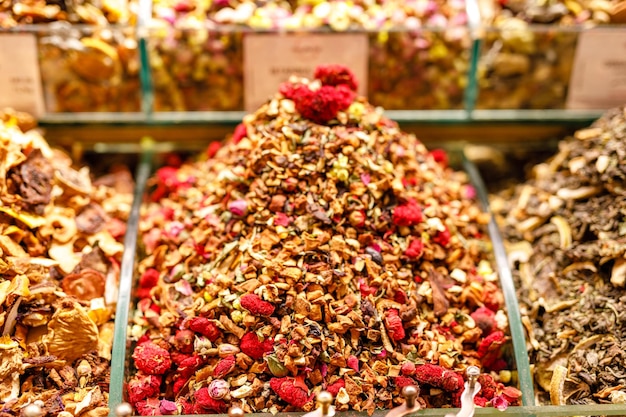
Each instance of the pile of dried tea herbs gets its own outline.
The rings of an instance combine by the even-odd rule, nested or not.
[[[90,173],[86,168],[74,169],[70,158],[60,151],[52,149],[37,131],[22,132],[19,127],[24,121],[12,113],[0,114],[0,401],[2,416],[20,416],[27,405],[35,403],[40,405],[44,415],[97,417],[108,415],[109,372],[113,334],[113,316],[117,299],[119,267],[123,249],[122,239],[132,198],[132,179],[127,171],[116,172],[92,182]]]
[[[133,375],[128,380],[128,399],[140,415],[218,413],[237,403],[247,412],[311,411],[314,397],[322,388],[332,392],[337,409],[367,411],[390,408],[402,399],[398,392],[408,384],[420,384],[423,407],[459,406],[466,366],[477,365],[483,370],[477,404],[504,407],[520,403],[520,391],[507,385],[515,372],[506,358],[508,324],[498,280],[489,260],[490,244],[484,233],[487,217],[479,208],[465,174],[447,168],[445,152],[429,153],[415,137],[404,133],[364,99],[355,97],[356,81],[348,69],[334,65],[318,67],[313,81],[294,78],[253,114],[247,115],[224,147],[209,146],[207,160],[157,170],[151,204],[144,206],[140,227],[145,255],[138,267],[137,303],[131,326]]]
[[[560,143],[558,153],[548,161],[536,166],[531,179],[493,199],[492,205],[507,239],[510,262],[513,266],[524,322],[530,341],[529,349],[541,403],[563,404],[626,403],[626,296],[624,289],[626,282],[626,108],[618,108],[608,112],[590,127],[579,131]]]

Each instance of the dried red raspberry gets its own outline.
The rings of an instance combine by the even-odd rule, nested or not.
[[[416,381],[412,378],[404,376],[398,376],[396,377],[395,378],[395,383],[398,388],[403,388],[406,386],[413,385],[417,385]]]
[[[178,367],[178,371],[182,377],[187,378],[191,377],[204,363],[204,360],[199,356],[194,354],[194,355],[182,361]]]
[[[414,199],[409,199],[406,203],[398,206],[394,209],[393,214],[393,223],[398,226],[412,226],[417,224],[423,221],[423,217],[421,209],[417,203]]]
[[[441,388],[449,392],[456,392],[462,389],[464,385],[463,377],[455,372],[442,367],[438,365],[429,364],[425,364],[416,367],[415,377],[419,383],[431,385],[435,387]]]
[[[337,64],[328,64],[324,65],[319,65],[314,72],[314,77],[322,82],[322,85],[335,86],[345,85],[345,86],[353,91],[357,91],[358,85],[356,78],[350,69],[345,66]]]
[[[270,381],[270,387],[281,399],[298,408],[302,408],[311,398],[305,390],[295,385],[293,378],[283,377],[285,378],[272,378]]]
[[[129,402],[133,405],[140,401],[150,397],[158,397],[160,390],[160,386],[162,379],[160,375],[146,375],[140,372],[139,372],[128,382],[128,394]]]
[[[448,229],[446,228],[442,231],[438,231],[437,233],[432,239],[434,242],[439,244],[444,247],[447,247],[450,241],[451,235]]]
[[[217,413],[223,413],[227,411],[228,405],[224,401],[215,399],[210,396],[209,392],[207,387],[203,387],[196,391],[195,391],[194,395],[196,402],[196,404],[208,411],[211,411]]]
[[[385,313],[385,322],[389,335],[392,339],[396,341],[401,340],[405,338],[405,332],[401,318],[399,316],[399,311],[396,309],[388,309]]]
[[[247,310],[251,313],[255,315],[266,316],[271,316],[276,308],[270,303],[261,299],[258,295],[254,294],[244,294],[240,300],[241,306]]]
[[[148,268],[141,276],[139,281],[139,285],[143,288],[151,288],[155,286],[158,282],[159,277],[159,273],[156,269]]]
[[[199,333],[204,336],[208,338],[211,342],[215,342],[221,335],[221,332],[217,326],[213,322],[208,319],[204,317],[194,317],[188,321],[188,327],[193,331]]]
[[[144,416],[149,416],[160,415],[160,400],[157,398],[150,398],[139,402],[134,405],[139,415]]]
[[[172,363],[169,352],[152,342],[146,342],[136,347],[132,356],[135,362],[135,366],[141,371],[147,374],[156,375],[160,375],[165,373],[170,368]]]
[[[334,382],[334,383],[327,386],[326,391],[327,391],[335,397],[336,397],[338,393],[341,388],[345,388],[345,382],[343,378],[341,378]]]
[[[218,362],[215,367],[213,371],[213,377],[216,379],[221,379],[233,371],[236,365],[235,357],[233,355],[229,355]]]
[[[430,154],[437,163],[444,167],[444,168],[448,166],[448,156],[445,150],[441,149],[433,149],[430,153]]]
[[[314,122],[320,124],[324,124],[335,118],[339,110],[341,110],[340,101],[344,97],[338,94],[335,88],[330,86],[323,86],[314,92],[307,88],[299,90],[299,94],[295,99],[296,110],[300,113],[301,116]]]
[[[261,359],[265,353],[273,352],[273,341],[270,339],[265,339],[262,343],[258,337],[255,332],[250,332],[245,334],[242,338],[240,342],[240,350],[247,355],[256,360]]]
[[[417,238],[416,238],[412,240],[411,241],[408,247],[405,251],[404,254],[409,258],[413,259],[417,259],[421,257],[423,253],[424,247],[424,245],[421,239]]]

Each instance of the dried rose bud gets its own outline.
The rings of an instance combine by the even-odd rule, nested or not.
[[[241,306],[247,310],[251,313],[255,315],[266,316],[271,316],[276,308],[270,303],[261,299],[258,295],[254,294],[244,294],[240,300]]]
[[[482,330],[482,335],[489,335],[493,330],[497,329],[497,324],[495,318],[495,313],[487,307],[481,307],[476,310],[470,315],[475,322],[478,327]]]
[[[406,376],[414,375],[416,370],[416,366],[415,366],[414,362],[407,360],[402,364],[401,369],[401,373]]]
[[[252,358],[257,360],[262,358],[265,353],[273,352],[273,341],[270,339],[265,339],[262,343],[256,333],[250,332],[245,334],[242,338],[240,343],[240,347],[241,351]]]
[[[509,403],[506,398],[502,395],[498,395],[500,396],[495,397],[491,400],[492,406],[496,408],[500,411],[503,411],[507,409],[509,405]]]
[[[240,352],[240,348],[231,344],[223,343],[218,345],[218,356],[222,358],[225,358],[232,355],[235,355]]]
[[[208,338],[211,342],[215,342],[221,335],[221,332],[217,326],[213,322],[208,319],[204,317],[195,317],[190,319],[188,323],[189,329],[202,335]]]
[[[197,404],[208,411],[212,411],[218,413],[224,413],[228,408],[227,404],[223,401],[215,399],[210,396],[209,391],[207,387],[203,387],[196,391],[195,391],[194,395]]]
[[[156,375],[160,375],[165,373],[170,368],[172,363],[169,352],[152,342],[146,342],[136,347],[132,356],[135,362],[135,366],[141,371],[147,374]]]
[[[244,200],[236,200],[229,203],[228,206],[229,211],[235,216],[241,217],[245,215],[247,213],[248,205],[246,201]]]
[[[347,360],[347,363],[348,367],[352,369],[356,372],[359,372],[359,361],[357,357],[351,354]]]
[[[228,382],[222,379],[215,379],[208,385],[208,392],[211,397],[218,400],[224,398],[230,391]]]
[[[283,362],[278,360],[275,355],[269,355],[265,356],[265,362],[267,362],[269,370],[274,376],[279,377],[286,377],[289,373],[288,369],[284,366]]]
[[[216,365],[213,371],[213,378],[222,378],[229,374],[229,373],[233,371],[236,365],[235,358],[232,354],[220,360]]]
[[[173,344],[180,352],[185,353],[189,353],[193,352],[194,348],[194,338],[195,336],[193,332],[189,330],[178,330],[173,340]]]
[[[161,415],[171,415],[178,414],[178,408],[175,402],[167,400],[163,399],[165,400],[161,400],[160,404],[159,409]]]

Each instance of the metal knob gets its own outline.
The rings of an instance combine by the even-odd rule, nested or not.
[[[24,408],[23,413],[24,417],[39,417],[43,416],[43,409],[42,411],[43,402],[39,401],[36,402],[31,404],[30,404]],[[41,403],[41,407],[39,404],[36,403]]]
[[[333,395],[326,391],[321,391],[317,396],[317,402],[321,410],[322,416],[328,416],[330,412],[330,407],[333,401]]]
[[[237,406],[232,406],[228,411],[228,416],[231,417],[244,417],[244,413],[243,409]]]
[[[121,402],[123,403],[118,404],[116,408],[115,409],[115,415],[118,417],[129,417],[132,415],[133,409],[132,411],[132,407],[129,403],[125,402]]]
[[[418,387],[414,385],[408,385],[403,388],[402,393],[403,398],[404,397],[406,406],[409,410],[415,407],[417,397],[419,396],[420,391]]]
[[[480,369],[476,366],[469,366],[466,370],[466,374],[468,379],[469,387],[470,391],[473,391],[480,373]]]

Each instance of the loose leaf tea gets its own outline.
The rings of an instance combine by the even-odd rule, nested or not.
[[[529,180],[493,199],[492,207],[498,216],[508,242],[509,259],[513,266],[524,323],[528,332],[530,356],[541,402],[555,404],[626,403],[626,364],[623,352],[626,345],[626,299],[623,294],[626,280],[626,108],[618,108],[608,112],[590,127],[579,131],[560,143],[558,153],[547,162],[536,166]]]
[[[0,114],[0,399],[3,415],[21,416],[25,406],[40,400],[44,415],[72,416],[102,416],[108,414],[108,395],[113,326],[125,221],[131,204],[132,180],[127,171],[119,171],[93,182],[87,169],[74,170],[71,160],[62,152],[52,149],[36,131],[22,132],[19,127],[25,119],[14,113]]]
[[[477,404],[519,404],[520,391],[503,385],[511,380],[511,364],[505,360],[508,326],[498,279],[489,260],[490,244],[484,233],[488,217],[479,209],[465,174],[449,169],[443,151],[431,153],[413,136],[407,134],[354,92],[357,82],[347,68],[333,65],[317,68],[315,81],[294,78],[280,87],[280,92],[237,127],[231,140],[218,150],[210,146],[208,159],[158,170],[153,182],[152,203],[144,206],[140,227],[145,255],[139,265],[138,300],[131,331],[135,346],[132,355],[135,370],[128,382],[129,400],[141,415],[168,413],[220,413],[237,403],[247,412],[311,411],[316,394],[324,388],[333,394],[337,410],[368,411],[394,406],[404,385],[421,384],[421,405],[430,407],[459,406],[466,366],[477,365],[483,370]]]

